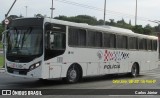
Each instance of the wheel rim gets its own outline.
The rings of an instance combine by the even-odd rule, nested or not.
[[[70,80],[71,81],[72,81],[76,80],[77,76],[77,74],[76,70],[72,69],[69,74]]]
[[[137,71],[136,67],[133,67],[132,70],[132,75],[135,76],[136,76],[137,72]]]

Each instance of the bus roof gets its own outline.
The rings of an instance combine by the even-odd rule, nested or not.
[[[154,36],[146,35],[135,33],[132,31],[128,29],[126,29],[110,26],[95,26],[89,25],[85,23],[77,23],[71,22],[60,20],[48,18],[44,18],[46,19],[44,20],[52,23],[55,23],[64,25],[76,27],[94,30],[101,31],[105,33],[105,32],[109,32],[117,34],[125,35],[129,35],[135,37],[143,38],[154,39],[158,39],[158,37]]]
[[[44,22],[47,22],[59,24],[70,26],[77,27],[81,28],[94,30],[106,33],[108,32],[116,34],[125,35],[136,37],[143,38],[154,39],[158,39],[158,37],[154,36],[146,35],[135,33],[132,31],[128,29],[126,29],[110,26],[99,26],[99,25],[97,26],[89,25],[85,23],[78,23],[72,22],[61,20],[54,19],[48,18],[44,18]],[[26,19],[24,18],[17,18],[20,19]],[[30,18],[33,19],[33,17]]]

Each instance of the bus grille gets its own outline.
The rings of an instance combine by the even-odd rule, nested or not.
[[[27,72],[30,70],[26,69],[17,69],[9,67],[7,67],[7,71],[10,73],[14,73],[15,71],[19,73],[21,75],[27,75]]]

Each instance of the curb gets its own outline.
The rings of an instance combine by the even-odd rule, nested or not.
[[[5,71],[5,69],[4,68],[0,68],[0,73],[4,73]]]

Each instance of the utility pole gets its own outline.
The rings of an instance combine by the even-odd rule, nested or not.
[[[106,18],[105,20],[106,16],[106,0],[104,2],[104,24],[105,26],[105,22]]]
[[[27,10],[28,6],[25,6],[26,10],[26,18],[27,16]]]
[[[136,5],[135,16],[135,27],[137,24],[137,0],[136,1]]]
[[[51,18],[53,18],[53,10],[55,10],[55,8],[53,8],[53,0],[52,1],[52,7],[50,8],[51,10]]]
[[[3,45],[3,49],[4,59],[4,64],[3,68],[5,68],[6,59],[5,61],[6,55],[6,45]],[[15,0],[8,11],[6,15],[5,13],[5,20],[6,22],[6,20],[8,16],[8,15],[13,7],[17,0]],[[6,44],[6,32],[4,35],[4,44]],[[5,30],[7,30],[7,24],[5,23]]]

